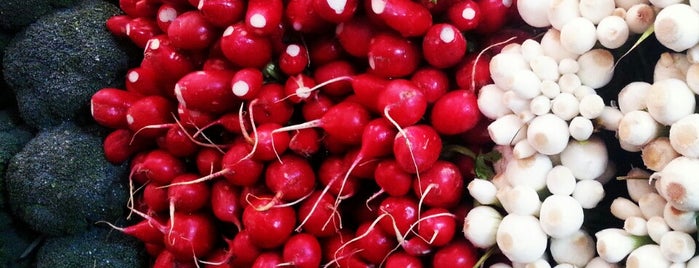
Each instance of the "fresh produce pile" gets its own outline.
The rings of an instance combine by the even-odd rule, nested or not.
[[[699,167],[699,118],[695,113],[699,78],[699,1],[588,0],[332,0],[98,0],[37,2],[0,4],[0,25],[8,40],[3,57],[4,97],[16,99],[2,105],[0,135],[7,136],[0,160],[1,212],[0,266],[74,267],[86,264],[103,267],[449,267],[696,267],[698,187],[692,180]]]

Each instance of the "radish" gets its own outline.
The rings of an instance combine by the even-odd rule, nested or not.
[[[321,118],[330,108],[337,103],[329,97],[321,93],[315,95],[310,98],[306,99],[306,101],[302,103],[301,110],[302,115],[305,120],[310,121]]]
[[[474,127],[479,121],[481,116],[477,104],[477,96],[471,91],[461,89],[451,91],[440,97],[434,104],[431,110],[430,119],[431,124],[438,133],[446,135],[453,135],[465,132]]]
[[[371,11],[375,14],[389,26],[405,37],[423,36],[428,30],[432,24],[432,16],[428,9],[424,6],[415,2],[407,0],[371,0]]]
[[[245,2],[241,0],[198,0],[198,3],[195,5],[204,18],[212,24],[221,28],[226,27],[244,18],[245,10]]]
[[[255,33],[264,36],[272,35],[276,31],[282,20],[284,8],[282,0],[251,0],[247,2],[247,7],[245,17],[245,25]]]
[[[210,204],[213,215],[219,220],[224,222],[231,223],[236,226],[238,230],[242,229],[241,217],[242,213],[242,207],[240,203],[240,191],[228,182],[224,180],[218,180],[212,184],[210,191]]]
[[[354,76],[351,80],[352,86],[356,100],[372,112],[383,112],[378,110],[378,100],[377,96],[381,94],[385,89],[390,80],[389,80],[377,75],[369,73],[362,73]],[[414,83],[419,86],[417,82],[412,82]]]
[[[420,237],[414,236],[404,240],[400,244],[401,249],[406,253],[413,256],[426,256],[429,254],[435,253],[433,249],[426,240]],[[394,251],[391,255],[396,253]]]
[[[396,79],[389,81],[384,90],[379,94],[377,102],[377,110],[382,111],[383,116],[396,125],[401,127],[405,127],[416,124],[423,116],[427,108],[427,101],[424,95],[416,85],[409,80],[403,79]]]
[[[439,158],[442,147],[442,140],[436,131],[431,127],[427,125],[414,125],[405,128],[395,136],[393,147],[393,151],[397,164],[406,172],[419,174],[431,168]]]
[[[460,202],[463,194],[464,182],[458,167],[453,163],[441,160],[437,160],[426,170],[420,173],[420,178],[413,181],[413,192],[421,198],[420,202],[432,207],[447,208],[452,208]]]
[[[291,0],[286,3],[286,7],[284,13],[284,17],[293,30],[303,33],[320,33],[332,26],[329,22],[323,19],[313,7],[314,0]]]
[[[343,60],[335,60],[321,65],[317,65],[313,73],[313,78],[320,86],[322,84],[321,91],[330,96],[339,97],[347,95],[352,92],[351,82],[345,80],[348,80],[355,74],[354,66],[349,61]]]
[[[369,50],[369,45],[370,41],[376,32],[376,30],[371,23],[364,15],[356,15],[348,20],[337,24],[335,31],[336,38],[344,50],[349,54],[356,57],[367,57]]]
[[[323,261],[327,263],[326,266],[332,265],[336,265],[340,267],[347,267],[368,268],[372,266],[363,260],[356,253],[360,251],[355,244],[346,244],[345,242],[351,239],[352,234],[346,229],[341,229],[334,235],[321,241],[323,250]]]
[[[415,71],[410,78],[410,81],[414,83],[421,91],[425,97],[428,104],[432,104],[440,97],[446,93],[450,88],[450,81],[448,75],[444,70],[432,67],[422,67]]]
[[[324,191],[328,192],[337,197],[346,198],[350,197],[356,194],[359,187],[356,176],[353,176],[347,167],[347,163],[343,157],[332,155],[323,160],[318,168],[318,178],[321,184],[325,186]]]
[[[134,135],[138,135],[143,137],[152,138],[162,135],[165,131],[158,128],[158,126],[171,123],[173,122],[173,115],[175,112],[175,105],[169,100],[164,97],[155,95],[153,96],[146,96],[134,102],[127,110],[125,117],[129,129],[135,133]]]
[[[174,85],[183,76],[195,70],[195,64],[193,61],[192,56],[173,46],[167,35],[159,35],[148,40],[144,50],[143,59],[140,66],[144,68],[152,70],[164,91],[161,95],[174,98]]]
[[[250,67],[261,68],[271,60],[272,54],[272,44],[269,38],[255,33],[248,26],[241,22],[226,27],[220,40],[222,52],[226,58],[235,64],[244,67]]]
[[[333,0],[314,0],[312,4],[313,10],[323,19],[331,22],[338,23],[344,22],[353,18],[357,9],[359,4],[359,0],[331,1]]]
[[[125,33],[128,37],[137,47],[142,48],[146,48],[151,38],[158,35],[162,33],[155,20],[150,18],[144,17],[133,17],[125,26]]]
[[[412,255],[402,252],[395,252],[388,256],[384,264],[384,267],[389,268],[419,268],[423,267],[421,259]]]
[[[422,39],[422,54],[426,61],[431,65],[438,68],[446,68],[457,64],[466,53],[467,45],[467,41],[458,29],[453,25],[445,23],[439,23],[431,26]]]
[[[133,133],[127,129],[116,129],[106,136],[103,142],[103,149],[105,158],[111,163],[117,165],[124,163],[131,157],[138,152],[147,150],[151,145],[149,140],[133,136]]]
[[[395,240],[391,235],[375,225],[376,223],[364,222],[357,227],[354,238],[344,243],[343,246],[349,244],[356,243],[355,247],[359,249],[372,249],[370,250],[362,250],[357,253],[361,258],[372,264],[378,264],[384,261],[384,260],[390,253],[397,244]]]
[[[276,251],[267,251],[269,252],[264,252],[259,255],[255,260],[251,267],[254,268],[272,268],[277,267],[283,263],[282,257],[281,253],[280,253]]]
[[[179,48],[189,50],[203,49],[207,48],[217,39],[220,34],[215,26],[209,23],[199,11],[187,11],[181,14],[180,14],[173,20],[171,22],[167,28],[167,34],[173,46]]]
[[[381,187],[381,191],[386,193],[391,196],[405,196],[411,189],[413,177],[412,174],[402,169],[394,159],[385,159],[379,162],[374,175],[375,180],[378,186]]]
[[[308,44],[309,48],[309,54],[310,62],[314,64],[319,66],[336,60],[339,60],[346,56],[345,52],[342,47],[339,41],[334,34],[325,34],[316,38],[315,38]]]
[[[221,168],[221,162],[223,157],[223,153],[213,148],[200,148],[195,157],[195,161],[196,169],[198,173],[204,175],[213,173],[219,171]]]
[[[197,267],[194,261],[190,260],[186,261],[177,260],[172,252],[166,250],[162,250],[156,257],[153,264],[153,268],[168,268],[172,267],[183,268],[193,268]]]
[[[259,69],[248,67],[249,68],[244,68],[237,71],[233,75],[230,83],[231,89],[234,95],[243,100],[249,101],[256,98],[264,82],[263,73]]]
[[[474,31],[480,34],[492,34],[502,29],[511,17],[507,15],[512,11],[509,10],[517,7],[512,4],[517,1],[501,0],[483,0],[477,2],[480,10],[484,14],[489,14],[486,16],[482,16],[477,26]]]
[[[312,268],[320,266],[322,255],[321,245],[316,237],[310,234],[304,233],[300,233],[291,236],[284,245],[282,251],[282,259],[285,262],[279,265],[289,265],[300,268]]]
[[[340,221],[340,214],[335,208],[335,199],[332,195],[325,194],[320,191],[316,191],[301,203],[297,210],[299,219],[304,219],[295,230],[298,232],[302,231],[318,237],[330,237],[342,229],[338,228]]]
[[[140,163],[131,165],[131,171],[134,176],[143,176],[144,178],[143,182],[148,181],[161,185],[169,184],[175,177],[183,174],[186,170],[185,163],[180,159],[170,154],[163,150],[155,149],[150,151]]]
[[[449,211],[443,208],[431,208],[422,213],[417,225],[417,233],[421,238],[426,240],[428,244],[434,247],[439,247],[447,245],[451,241],[453,240],[456,230],[457,223],[454,215],[449,213]]]
[[[420,60],[420,50],[417,44],[410,40],[388,32],[382,32],[374,35],[369,44],[368,57],[368,63],[372,73],[387,78],[404,77],[413,73],[418,67]],[[383,0],[374,0],[378,2]]]
[[[118,3],[120,9],[126,14],[132,17],[153,17],[157,10],[157,5],[151,1],[143,0],[119,0]]]
[[[126,30],[127,25],[131,19],[131,16],[124,14],[120,15],[116,15],[111,17],[106,20],[105,25],[108,31],[113,35],[117,37],[124,38],[128,38]]]
[[[171,127],[164,135],[158,138],[156,142],[160,148],[165,150],[177,157],[186,157],[195,154],[200,147],[191,139],[187,130],[182,127],[174,128],[176,127]]]
[[[125,227],[117,227],[110,223],[101,221],[97,223],[104,223],[108,225],[112,228],[125,234],[133,237],[145,243],[160,244],[162,245],[164,236],[165,235],[148,220],[146,219],[138,222],[132,225]]]
[[[474,247],[468,242],[464,240],[455,240],[436,251],[431,261],[432,267],[475,267],[478,260],[477,253]]]
[[[294,230],[294,225],[296,221],[296,213],[293,207],[272,207],[263,211],[256,209],[270,202],[262,197],[254,199],[250,199],[251,205],[244,208],[242,217],[243,223],[243,228],[248,230],[252,243],[261,249],[270,249],[278,247],[284,244],[291,235]]]
[[[143,186],[143,192],[141,198],[141,202],[143,202],[146,206],[150,212],[158,213],[167,212],[170,206],[170,202],[168,196],[168,188],[163,188],[156,184],[152,183],[148,183]]]
[[[265,210],[275,206],[288,204],[280,204],[281,201],[296,201],[308,196],[314,189],[316,178],[315,173],[313,169],[306,159],[290,154],[282,155],[279,161],[271,162],[267,167],[265,173],[265,183],[269,189],[275,193],[271,200],[266,204],[255,208],[259,210]]]
[[[237,100],[234,94],[231,90],[231,78],[234,73],[227,71],[217,71],[211,70],[209,71],[199,71],[187,74],[178,81],[174,89],[176,95],[178,100],[184,107],[195,110],[209,113],[218,114],[230,111],[232,107],[237,107]]]
[[[408,196],[403,196],[399,197],[389,196],[382,201],[379,207],[379,215],[387,215],[390,217],[381,217],[378,226],[388,236],[392,236],[407,234],[411,230],[413,225],[419,218],[418,211],[418,204],[414,197]]]
[[[318,131],[314,129],[303,129],[295,131],[291,136],[288,145],[288,149],[296,154],[306,158],[310,157],[319,151],[321,145],[319,141],[320,139],[320,135]]]
[[[90,111],[92,116],[99,125],[114,129],[124,129],[128,128],[127,115],[129,107],[143,97],[140,94],[122,90],[115,88],[102,88],[93,94],[90,101]]]
[[[289,102],[282,100],[285,96],[284,92],[284,88],[281,84],[275,83],[265,83],[261,88],[257,98],[249,103],[249,110],[254,123],[260,124],[269,123],[276,123],[284,126],[291,118],[295,109]]]
[[[455,76],[457,87],[475,92],[479,92],[480,88],[493,83],[490,73],[490,68],[489,64],[491,55],[486,51],[475,54],[467,54],[463,60],[456,67]]]
[[[481,11],[478,3],[472,0],[466,0],[462,1],[458,1],[449,6],[447,13],[447,20],[461,31],[469,31],[477,28],[481,20],[484,15]]]
[[[140,66],[136,66],[138,67],[131,68],[127,73],[125,81],[125,86],[126,90],[132,92],[144,95],[161,95],[166,93],[166,91],[162,86],[159,80],[158,81],[158,76],[153,69]]]
[[[291,76],[299,74],[303,72],[307,67],[309,63],[309,56],[307,47],[301,44],[293,43],[287,45],[283,51],[279,56],[278,63],[280,69],[285,75]]]

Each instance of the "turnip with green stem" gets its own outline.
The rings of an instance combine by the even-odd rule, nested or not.
[[[594,130],[593,124],[591,120],[581,116],[577,116],[569,122],[569,130],[570,136],[576,140],[580,141],[584,141],[588,139],[592,134]]]
[[[579,0],[557,0],[552,2],[547,11],[546,15],[552,27],[559,30],[569,21],[577,17],[581,17],[580,10],[580,5]]]
[[[547,27],[551,25],[547,17],[547,11],[549,7],[555,1],[551,0],[547,0],[543,1],[537,0],[524,0],[520,1],[516,1],[517,5],[517,10],[520,15],[525,22],[529,25],[536,27]]]
[[[617,218],[621,220],[625,220],[630,217],[634,216],[639,217],[644,217],[638,205],[631,200],[627,198],[623,197],[616,197],[612,202],[610,206],[610,212]]]
[[[577,59],[579,55],[569,51],[565,49],[561,42],[561,32],[556,29],[550,28],[543,36],[540,42],[544,50],[546,55],[551,57],[555,59],[560,62],[563,59],[568,58],[573,59]]]
[[[541,204],[538,194],[533,188],[522,185],[518,185],[511,188],[499,189],[496,196],[502,206],[508,214],[527,215],[538,215]]]
[[[621,177],[626,183],[626,189],[629,195],[630,199],[638,203],[640,199],[648,194],[656,192],[652,182],[649,179],[651,174],[643,168],[633,167],[627,172],[625,176]]]
[[[520,186],[526,186],[538,191],[542,189],[546,186],[546,177],[551,168],[553,167],[551,159],[547,156],[543,154],[536,154],[528,158],[522,159],[514,159],[509,162],[504,172],[505,180],[513,187]]]
[[[644,164],[647,169],[654,171],[659,171],[663,169],[668,163],[681,155],[677,152],[676,152],[671,143],[670,138],[663,136],[654,139],[645,145],[641,149],[641,156]]]
[[[664,258],[659,245],[653,244],[648,244],[640,247],[632,251],[629,255],[625,263],[627,267],[631,268],[658,267],[670,267],[671,262]]]
[[[620,122],[623,117],[623,114],[618,108],[609,106],[605,106],[600,114],[596,119],[596,123],[601,127],[606,130],[613,131],[617,131]]]
[[[527,158],[537,153],[536,149],[526,140],[520,140],[520,141],[516,143],[513,147],[513,154],[515,158],[520,159]]]
[[[699,63],[693,63],[687,70],[685,80],[688,86],[695,94],[699,94]]]
[[[603,112],[605,108],[605,104],[603,98],[597,94],[594,89],[586,86],[581,86],[573,93],[581,100],[578,106],[579,110],[579,114],[583,117],[590,120],[594,119],[600,116]],[[577,90],[584,89],[589,92],[584,96],[580,97]]]
[[[597,252],[601,258],[610,263],[617,263],[624,259],[630,253],[635,249],[651,242],[649,238],[645,237],[634,236],[619,228],[607,228],[595,233],[596,241],[596,246]]]
[[[576,179],[573,175],[571,170],[565,166],[561,165],[556,165],[547,173],[546,182],[547,188],[549,192],[553,194],[566,195],[570,195],[574,192],[576,185]]]
[[[600,23],[604,18],[611,16],[615,8],[616,8],[615,1],[611,0],[580,0],[579,6],[581,15],[596,25]]]
[[[646,226],[649,238],[656,243],[660,243],[661,239],[663,235],[671,230],[662,216],[654,216],[647,219]]]
[[[557,116],[561,119],[566,121],[570,120],[579,114],[580,108],[579,106],[580,104],[579,100],[571,93],[563,92],[550,101],[552,102],[551,112]]]
[[[490,137],[495,144],[502,145],[508,145],[513,144],[521,140],[526,138],[527,128],[526,126],[518,116],[514,114],[509,114],[498,118],[494,121],[489,124],[487,128]]]
[[[490,119],[497,119],[512,113],[503,103],[503,96],[505,91],[500,88],[494,84],[489,84],[484,86],[479,90],[478,97],[477,101],[479,109],[484,116]]]
[[[644,236],[648,235],[647,226],[647,221],[645,218],[637,216],[633,216],[626,218],[624,221],[623,229],[630,234],[638,236]]]
[[[495,185],[491,181],[484,179],[480,179],[476,178],[470,182],[467,186],[470,196],[474,198],[477,202],[483,205],[487,205],[494,204],[498,201],[496,197],[497,191],[498,191]]]

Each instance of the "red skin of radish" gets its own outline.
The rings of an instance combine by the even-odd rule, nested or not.
[[[431,110],[430,118],[430,122],[433,128],[439,133],[443,135],[454,135],[465,132],[471,129],[477,124],[481,117],[477,101],[477,97],[475,93],[471,91],[463,89],[460,89],[447,92],[435,102]]]
[[[320,267],[322,256],[322,251],[321,246],[316,236],[306,233],[300,233],[291,236],[284,245],[282,251],[282,258],[284,262],[299,268],[311,268]]]
[[[319,65],[316,67],[313,73],[313,77],[316,83],[322,83],[329,80],[340,77],[351,77],[356,73],[352,64],[345,60],[338,60]],[[351,81],[343,80],[330,83],[322,87],[321,91],[332,97],[332,96],[339,97],[344,96],[352,92]]]
[[[309,91],[317,85],[314,79],[308,75],[301,73],[296,75],[290,76],[286,81],[284,87],[285,94],[290,97],[287,98],[290,102],[295,103],[300,103],[308,99],[312,99],[319,94],[317,90]]]
[[[111,163],[117,165],[124,163],[137,152],[145,150],[151,146],[151,140],[137,137],[134,140],[133,133],[127,129],[116,129],[106,136],[103,142],[103,149],[105,158]]]
[[[276,194],[270,204],[276,204],[280,201],[295,201],[308,195],[315,189],[316,177],[314,169],[307,160],[298,156],[291,154],[286,154],[281,156],[281,161],[270,162],[265,171],[265,183],[268,188]]]
[[[487,14],[487,16],[482,16],[477,26],[474,31],[480,34],[486,35],[491,34],[503,28],[507,23],[509,19],[510,8],[516,8],[516,5],[513,5],[514,1],[492,0],[482,0],[477,2],[480,10],[482,14]]]
[[[457,239],[436,251],[431,261],[432,267],[473,267],[477,262],[479,258],[477,251],[471,244],[463,239]]]
[[[160,253],[164,251],[164,246],[162,243],[162,241],[157,242],[159,243],[144,243],[144,249],[146,253],[150,256],[154,257],[160,255]]]
[[[261,253],[260,249],[255,246],[252,241],[248,230],[243,229],[238,232],[235,236],[229,243],[229,250],[232,254],[232,259],[231,264],[235,267],[246,267],[250,266]]]
[[[165,235],[148,220],[142,220],[130,226],[120,228],[122,229],[118,230],[125,234],[133,237],[144,243],[161,244]]]
[[[319,66],[333,61],[342,59],[346,57],[345,52],[340,43],[334,34],[333,35],[325,34],[326,35],[319,36],[310,41],[309,46],[309,54],[310,62],[315,66]]]
[[[405,135],[400,133],[395,137],[393,148],[394,156],[398,165],[405,171],[409,173],[422,173],[432,167],[438,159],[440,155],[442,147],[442,141],[438,133],[430,125],[415,125],[404,128]]]
[[[122,11],[127,15],[134,17],[152,17],[156,14],[158,6],[146,0],[119,0],[119,6]]]
[[[432,207],[447,208],[451,208],[458,204],[463,196],[464,181],[459,168],[451,162],[438,160],[427,170],[421,173],[420,181],[414,179],[413,186],[413,192],[419,197],[421,193],[424,195],[423,204]],[[425,194],[429,185],[433,185],[429,192]]]
[[[349,149],[346,153],[344,159],[345,165],[349,167],[356,161],[356,165],[350,172],[350,174],[358,179],[373,179],[375,170],[379,162],[379,158],[375,158],[359,157],[360,149]]]
[[[291,26],[293,30],[303,33],[320,33],[329,28],[333,25],[322,18],[313,8],[313,0],[289,0],[286,5],[284,16],[285,20]]]
[[[368,267],[373,267],[360,258],[356,253],[359,249],[354,243],[343,245],[346,242],[353,238],[353,234],[346,229],[341,229],[332,236],[320,241],[323,249],[323,262],[336,264],[332,267],[370,268]]]
[[[166,90],[162,88],[160,81],[158,81],[158,75],[152,69],[141,66],[137,66],[137,67],[130,69],[126,77],[125,82],[125,86],[126,90],[132,92],[143,95],[161,95],[165,94]]]
[[[259,69],[255,68],[244,68],[235,72],[231,80],[231,86],[233,94],[237,97],[243,100],[249,101],[256,98],[264,82],[264,78],[262,73]]]
[[[456,155],[453,159],[449,159],[457,165],[462,176],[465,180],[465,184],[468,184],[472,179],[470,178],[475,178],[474,168],[475,166],[475,160],[471,157],[463,155]]]
[[[193,126],[198,128],[202,128],[216,120],[216,115],[209,113],[193,110],[183,106],[181,103],[178,103],[177,113],[180,123],[184,126]]]
[[[224,154],[213,148],[201,148],[197,153],[195,160],[197,169],[200,175],[207,175],[221,170],[221,163]]]
[[[213,55],[203,61],[202,65],[201,70],[205,71],[212,70],[216,70],[220,71],[227,70],[234,70],[239,68],[233,64],[227,59],[222,55],[217,55],[213,56]]]
[[[490,75],[489,63],[492,55],[488,52],[479,55],[475,53],[469,54],[464,58],[462,62],[457,65],[455,72],[455,76],[456,84],[459,88],[466,89],[470,91],[478,92],[482,87],[493,82]]]
[[[160,96],[146,96],[131,104],[127,111],[125,116],[128,127],[136,135],[148,138],[153,138],[164,134],[168,129],[156,128],[146,129],[145,127],[172,123],[173,119],[172,115],[176,112],[175,108],[176,106],[172,101]]]
[[[218,220],[234,224],[240,230],[242,227],[241,219],[242,213],[242,207],[240,203],[240,190],[224,180],[217,180],[211,187],[211,194],[210,203],[211,209],[214,215]]]
[[[281,266],[279,265],[283,263],[283,261],[282,257],[280,253],[276,251],[269,251],[260,254],[252,265],[251,267],[254,268],[275,268]]]
[[[318,178],[320,183],[326,187],[329,187],[329,193],[335,196],[349,197],[355,195],[359,188],[357,178],[353,176],[349,176],[345,182],[342,190],[340,189],[342,186],[343,180],[348,171],[345,161],[342,157],[334,155],[326,158],[322,161],[318,169]]]
[[[374,264],[378,264],[382,262],[386,256],[388,256],[396,245],[395,237],[392,235],[383,231],[379,226],[375,226],[372,228],[370,222],[365,222],[360,224],[355,233],[355,237],[364,236],[352,243],[356,244],[355,248],[362,249],[371,249],[369,250],[364,250],[357,253],[361,258],[370,263]]]
[[[390,196],[403,196],[410,192],[412,185],[413,175],[403,170],[394,159],[385,159],[378,163],[374,176],[376,182],[379,187]]]
[[[278,26],[282,21],[284,6],[282,0],[249,0],[247,3],[247,7],[245,17],[245,23],[248,28],[257,34],[265,36],[273,34]]]
[[[186,169],[184,162],[180,159],[163,150],[155,149],[148,153],[141,164],[137,165],[132,165],[132,169],[135,169],[135,172],[144,173],[147,179],[159,185],[164,185],[169,184],[175,177],[184,173]]]
[[[137,47],[141,48],[145,48],[149,40],[155,36],[162,33],[155,20],[145,17],[133,17],[126,25],[125,33],[129,38]]]
[[[284,244],[294,231],[294,226],[296,222],[296,210],[292,207],[273,207],[264,211],[258,211],[255,207],[259,207],[270,201],[261,199],[254,198],[250,198],[251,204],[244,209],[242,218],[244,228],[248,230],[252,243],[261,249],[272,249],[280,246]]]
[[[422,261],[417,257],[411,255],[404,252],[395,252],[390,255],[386,260],[384,267],[389,268],[422,268],[423,266]]]
[[[369,49],[369,43],[375,33],[374,25],[371,24],[364,15],[357,15],[337,25],[335,32],[336,36],[344,51],[353,56],[363,58],[367,57]]]
[[[233,73],[229,71],[218,71],[210,70],[208,71],[197,71],[187,74],[178,81],[174,89],[179,103],[190,109],[214,114],[218,114],[230,111],[237,106],[238,100],[231,90],[231,80]]]
[[[302,129],[296,131],[292,133],[288,144],[288,149],[293,152],[302,157],[308,158],[317,153],[320,149],[320,135],[316,129]]]
[[[417,2],[426,7],[433,15],[433,17],[438,17],[448,10],[448,8],[457,2],[462,1],[460,0],[444,0],[440,1],[426,0],[418,0]]]
[[[340,221],[339,212],[334,209],[335,199],[332,195],[322,194],[322,191],[315,191],[314,193],[301,203],[297,210],[298,218],[306,221],[299,227],[302,231],[317,237],[329,237],[335,235],[340,230],[337,226]],[[326,222],[333,217],[333,219],[326,226]]]
[[[410,40],[388,32],[384,32],[375,34],[369,43],[368,58],[368,62],[372,73],[385,78],[393,78],[409,76],[416,70],[420,63],[422,56],[418,45]]]
[[[388,82],[383,92],[378,96],[377,105],[377,110],[382,111],[382,115],[395,121],[399,126],[404,127],[410,126],[415,124],[421,120],[427,109],[427,100],[425,96],[417,85],[409,80],[403,79],[395,79]]]
[[[392,124],[386,118],[376,118],[367,123],[362,132],[362,142],[358,152],[350,159],[354,159],[350,162],[350,167],[355,166],[360,161],[364,161],[386,156],[392,153],[393,143],[394,138],[398,132]]]
[[[242,0],[198,0],[197,8],[201,13],[204,18],[217,27],[224,28],[243,19],[245,14],[245,2]]]
[[[492,140],[491,140],[487,129],[488,125],[493,121],[483,117],[478,122],[473,128],[466,132],[460,135],[461,139],[467,143],[472,145],[476,145],[479,147],[484,147],[488,150]]]
[[[128,38],[126,31],[127,25],[131,19],[131,17],[127,15],[114,15],[107,19],[105,25],[108,31],[113,35],[120,38]]]
[[[422,52],[425,59],[430,65],[439,68],[447,68],[456,65],[466,53],[467,47],[467,42],[465,38],[461,33],[457,27],[447,23],[439,23],[431,26],[423,38],[422,47]]]
[[[436,247],[440,247],[445,245],[452,241],[456,232],[456,221],[455,217],[446,215],[450,212],[443,208],[432,208],[422,213],[420,222],[417,226],[417,232],[421,237],[431,241],[430,245]],[[443,216],[429,217],[437,214],[446,214]]]
[[[371,11],[376,14],[390,27],[398,32],[405,37],[411,37],[422,36],[425,34],[432,24],[432,16],[429,10],[424,6],[416,2],[408,0],[371,0]]]
[[[143,192],[142,199],[145,204],[149,210],[153,212],[158,213],[166,212],[169,207],[168,192],[168,188],[162,188],[158,185],[153,183],[147,183],[143,188]]]
[[[301,73],[305,70],[309,63],[309,57],[308,50],[303,44],[293,43],[286,46],[283,51],[279,56],[278,65],[281,71],[285,74],[289,76],[297,75]]]
[[[106,127],[114,129],[124,129],[128,128],[128,123],[126,117],[129,108],[142,97],[142,95],[127,91],[115,88],[102,88],[92,95],[90,103],[90,109],[92,117],[99,124]]]
[[[370,73],[363,73],[354,76],[351,81],[353,90],[357,100],[360,103],[372,112],[381,113],[378,109],[378,96],[384,91],[390,80]]]
[[[470,31],[476,28],[479,24],[481,20],[485,13],[482,13],[478,3],[472,0],[462,0],[454,3],[448,8],[446,15],[448,21],[461,31]]]
[[[483,43],[484,47],[493,45],[493,47],[490,51],[495,55],[499,53],[506,46],[513,43],[522,44],[525,40],[535,38],[533,33],[521,29],[513,28],[501,28],[503,27],[497,29],[497,31],[489,35],[487,39]]]
[[[175,5],[168,3],[163,3],[158,9],[156,15],[156,22],[163,33],[167,33],[169,27],[174,19],[188,10],[190,8],[183,6],[179,5]]]
[[[194,259],[186,260],[180,260],[176,259],[174,253],[167,250],[162,250],[155,260],[152,267],[155,268],[195,268],[197,267],[193,260]]]
[[[361,105],[355,102],[347,101],[343,101],[330,108],[323,116],[320,120],[321,127],[324,129],[327,134],[336,138],[341,142],[346,144],[353,145],[360,144],[362,141],[362,134],[364,127],[368,124],[371,119],[369,112]]]
[[[251,157],[247,157],[252,149],[252,145],[242,141],[236,141],[228,150],[224,155],[221,161],[222,169],[221,171],[224,177],[232,184],[238,186],[247,186],[255,184],[263,174],[264,168],[264,163],[253,159]]]
[[[195,10],[185,12],[179,15],[172,21],[167,29],[167,33],[171,41],[173,46],[183,49],[191,50],[204,49],[208,47],[220,36],[220,32],[213,24],[209,23],[199,11],[193,11]]]
[[[236,23],[225,29],[221,38],[221,48],[225,57],[234,64],[243,67],[263,68],[272,58],[272,45],[271,40],[267,37],[256,34],[243,23]]]
[[[158,137],[157,142],[159,147],[167,151],[173,155],[179,157],[186,157],[192,155],[198,151],[199,146],[192,141],[187,135],[183,129],[179,127],[173,127],[168,129],[164,136]]]
[[[432,246],[421,237],[414,236],[405,240],[401,243],[401,247],[403,251],[413,256],[425,256],[430,254],[434,251]]]
[[[418,217],[418,202],[413,196],[400,196],[402,197],[389,196],[382,201],[379,208],[380,214],[387,214],[392,216],[390,217],[383,217],[377,226],[389,236],[394,237],[397,235],[395,227],[401,236],[408,234],[411,228],[411,225],[417,221]]]
[[[171,208],[178,212],[189,213],[198,211],[208,205],[211,199],[211,191],[210,186],[204,183],[194,183],[192,184],[188,184],[172,185],[168,187],[168,199],[170,202]],[[198,178],[197,174],[189,173],[185,173],[176,177],[172,180],[172,184],[181,183],[192,181]]]
[[[323,94],[316,94],[309,98],[301,105],[301,110],[303,117],[306,121],[311,121],[316,119],[320,119],[329,109],[335,105],[335,102],[329,97]]]
[[[254,153],[253,158],[259,161],[264,162],[275,160],[280,155],[284,153],[287,149],[289,144],[290,138],[289,134],[286,132],[279,132],[273,133],[273,131],[283,126],[276,123],[265,123],[257,127],[257,136],[253,135],[252,139],[257,141],[257,147]]]
[[[161,95],[173,98],[175,97],[174,88],[175,83],[182,77],[195,69],[195,65],[190,55],[187,54],[173,46],[166,35],[159,35],[159,36],[149,40],[144,52],[144,57],[141,63],[142,67],[151,69],[157,75],[157,79],[162,88],[168,89]]]
[[[278,83],[265,83],[262,87],[256,100],[253,100],[254,104],[253,109],[253,119],[256,124],[272,123],[276,123],[280,125],[286,125],[293,115],[294,107],[291,103],[283,100],[286,96],[284,92],[284,87]]]
[[[426,66],[416,70],[410,78],[410,81],[414,83],[422,92],[425,97],[428,104],[432,104],[440,97],[446,93],[450,88],[450,79],[444,70]]]
[[[313,10],[323,19],[335,23],[339,23],[344,22],[350,19],[354,16],[359,4],[359,0],[348,0],[339,2],[330,0],[313,0],[312,4]],[[338,6],[339,3],[342,6]]]
[[[215,224],[211,216],[199,213],[181,213],[175,212],[174,216],[170,218],[165,228],[164,242],[166,250],[173,253],[175,259],[183,261],[192,260],[196,257],[201,256],[205,256],[214,249],[218,236]]]

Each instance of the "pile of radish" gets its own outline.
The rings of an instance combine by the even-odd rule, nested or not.
[[[631,266],[685,264],[694,256],[697,202],[689,174],[699,168],[699,119],[695,115],[694,94],[699,93],[699,27],[697,1],[587,0],[284,0],[119,0],[123,14],[110,18],[105,25],[113,34],[143,49],[143,59],[126,74],[124,88],[102,88],[91,99],[92,118],[112,131],[104,141],[105,157],[114,164],[129,163],[132,196],[127,205],[132,225],[114,228],[142,240],[154,267],[477,267],[604,267],[621,263]],[[627,223],[592,234],[586,228],[584,210],[596,208],[605,196],[604,185],[618,173],[599,131],[616,132],[621,147],[631,152],[643,152],[645,167],[633,169],[626,177],[630,198],[619,197],[612,202],[611,213]],[[605,99],[596,92],[612,80],[618,59],[611,52],[652,31],[668,50],[656,63],[654,83],[634,82],[619,90],[618,99]]]

